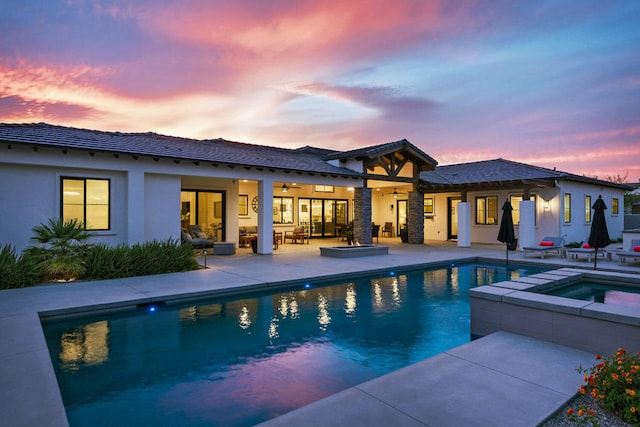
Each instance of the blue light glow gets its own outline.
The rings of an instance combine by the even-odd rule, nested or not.
[[[148,312],[151,312],[149,313],[155,312],[157,308],[155,307],[157,306],[151,305],[148,308]]]
[[[311,287],[311,285],[309,284],[305,284],[305,288],[307,288],[307,289]]]

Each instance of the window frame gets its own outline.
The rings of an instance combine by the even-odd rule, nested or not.
[[[563,200],[563,224],[567,224],[571,223],[571,193],[564,193]]]
[[[585,223],[589,224],[592,220],[591,207],[591,196],[589,195],[585,195]]]
[[[495,196],[476,196],[475,209],[476,207],[475,224],[478,225],[484,225],[497,226],[499,222],[499,218],[498,217],[499,213],[498,202],[499,199],[497,195]],[[489,200],[495,200],[495,215],[493,223],[489,223],[488,219],[490,218],[489,213]],[[478,203],[481,199],[484,201],[484,208],[480,210],[478,207]],[[480,217],[479,212],[484,210],[484,214],[482,219],[484,222],[479,221]]]
[[[612,200],[611,204],[612,208],[611,213],[613,215],[619,215],[619,198],[615,197],[612,197]]]
[[[284,225],[290,225],[295,224],[295,205],[294,207],[295,198],[291,196],[273,196],[273,215],[274,217],[278,211],[281,218],[279,222],[274,221],[275,218],[272,218],[273,224]],[[287,210],[282,208],[288,204],[284,204],[285,200],[290,201],[289,206],[290,206],[291,222],[285,222],[283,215]],[[276,203],[276,199],[279,199],[280,203]]]
[[[238,208],[240,217],[241,216],[248,216],[249,214],[249,195],[245,194],[240,194],[239,197],[239,201]]]
[[[424,217],[430,217],[435,215],[435,202],[434,197],[425,197],[423,202],[424,206]]]
[[[65,181],[81,181],[83,188],[83,195],[82,206],[83,218],[77,218],[83,225],[85,230],[97,232],[112,231],[112,178],[104,178],[80,176],[60,176],[60,217],[64,219],[65,217],[65,206],[71,206],[71,203],[65,203]],[[105,204],[87,203],[87,181],[93,181],[106,182],[107,186],[107,201]],[[87,206],[106,206],[107,226],[106,228],[88,228],[89,221],[87,219]],[[73,216],[69,216],[66,218],[74,218]]]

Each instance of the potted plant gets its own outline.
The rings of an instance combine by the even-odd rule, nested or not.
[[[401,228],[400,231],[401,242],[406,243],[408,242],[408,229],[406,224],[404,224]]]
[[[257,253],[257,236],[252,236],[250,241],[251,247],[253,253]]]

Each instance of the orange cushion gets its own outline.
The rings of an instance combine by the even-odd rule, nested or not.
[[[583,243],[583,248],[587,248],[588,249],[593,248],[592,246],[587,243],[585,243],[584,245]]]
[[[540,246],[554,246],[554,243],[550,241],[541,241],[540,244]]]
[[[640,252],[640,246],[634,246],[634,252]]]

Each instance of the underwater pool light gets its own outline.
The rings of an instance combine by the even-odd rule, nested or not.
[[[307,283],[306,285],[305,283],[305,288],[307,288],[307,289],[311,287],[311,285]]]
[[[150,305],[149,307],[148,305],[148,312],[152,313],[156,311],[157,309],[158,308],[154,305]]]

